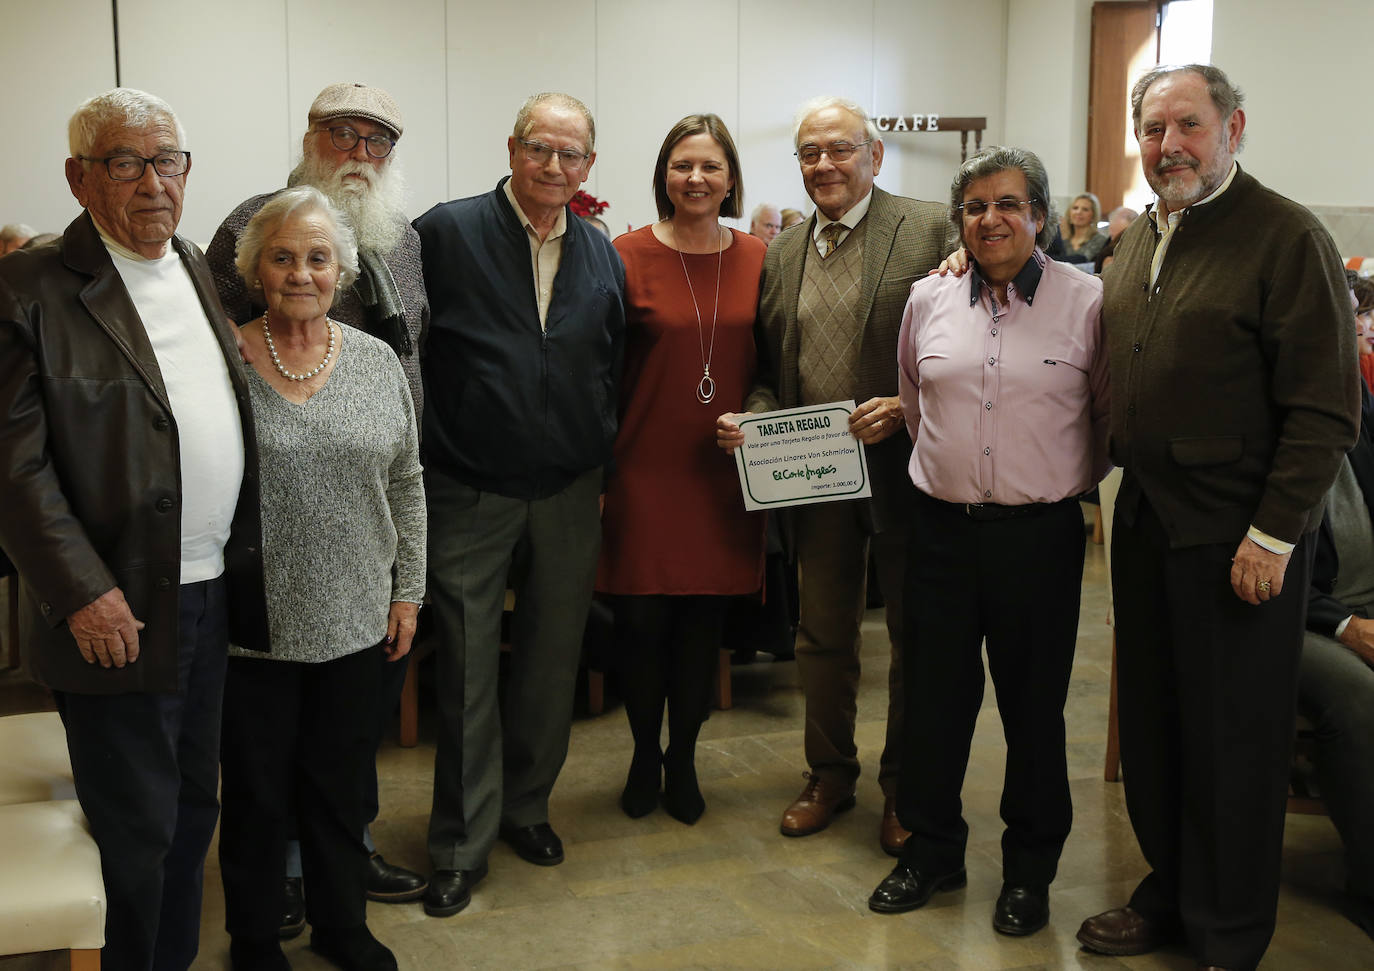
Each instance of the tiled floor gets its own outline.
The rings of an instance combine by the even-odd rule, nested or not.
[[[878,614],[867,623],[858,743],[866,766],[857,807],[822,833],[802,839],[785,839],[777,831],[779,813],[802,786],[801,701],[794,663],[758,664],[734,672],[735,708],[714,713],[704,728],[698,761],[708,811],[695,827],[684,826],[659,811],[637,821],[624,816],[616,804],[630,752],[630,738],[620,709],[575,722],[570,757],[554,795],[551,820],[566,843],[567,861],[554,868],[531,867],[499,843],[490,860],[491,872],[466,911],[450,919],[428,919],[417,904],[369,906],[370,926],[397,953],[402,969],[477,968],[911,968],[944,969],[1049,968],[1192,968],[1180,950],[1131,959],[1104,958],[1081,951],[1073,937],[1082,917],[1122,902],[1144,870],[1124,810],[1121,787],[1102,780],[1110,653],[1102,549],[1090,545],[1077,659],[1067,715],[1075,822],[1052,893],[1052,925],[1027,939],[1005,938],[992,931],[989,919],[1000,884],[998,801],[1004,752],[992,692],[987,690],[964,793],[970,835],[967,890],[939,895],[927,908],[908,915],[882,916],[867,911],[866,896],[892,865],[876,841],[882,799],[871,772],[882,743],[886,661]],[[1374,966],[1374,942],[1334,912],[1341,879],[1339,843],[1327,818],[1289,816],[1278,930],[1263,969],[1366,969]],[[381,754],[383,813],[373,832],[387,858],[423,870],[433,753],[431,709],[422,722],[422,745],[409,751],[388,744]],[[201,969],[228,967],[218,867],[212,851],[207,868]],[[330,967],[308,949],[308,934],[285,946],[298,970]]]

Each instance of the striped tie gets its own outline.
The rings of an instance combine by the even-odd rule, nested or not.
[[[824,246],[822,253],[822,259],[828,258],[834,251],[838,245],[840,235],[848,228],[841,223],[833,222],[826,225],[821,232],[822,239]]]

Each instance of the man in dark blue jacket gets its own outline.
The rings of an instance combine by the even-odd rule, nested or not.
[[[1314,724],[1316,739],[1315,762],[1322,796],[1345,845],[1347,915],[1374,937],[1374,776],[1369,769],[1374,762],[1374,614],[1374,396],[1363,388],[1360,438],[1347,456],[1327,497],[1326,512],[1319,530],[1299,675],[1299,711]]]
[[[593,118],[584,104],[568,95],[544,93],[525,101],[508,142],[511,173],[491,193],[438,205],[417,220],[432,326],[423,366],[427,404],[423,425],[429,508],[430,589],[440,638],[438,684],[440,721],[428,846],[435,872],[424,900],[427,914],[448,917],[468,905],[471,888],[487,874],[487,856],[499,833],[526,861],[545,866],[563,862],[563,846],[548,823],[548,799],[567,752],[577,665],[599,549],[599,498],[616,431],[616,393],[624,337],[623,264],[606,237],[574,216],[567,206],[595,162]],[[515,595],[509,680],[502,704],[497,701],[500,625],[508,579]]]

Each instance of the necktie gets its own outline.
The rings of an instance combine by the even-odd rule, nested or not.
[[[821,258],[826,259],[833,253],[838,244],[840,235],[847,229],[842,223],[834,222],[828,224],[822,229],[821,234],[824,246]]]

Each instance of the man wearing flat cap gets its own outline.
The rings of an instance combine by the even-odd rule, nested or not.
[[[429,320],[429,306],[422,276],[419,238],[401,209],[404,184],[395,149],[403,131],[402,115],[394,99],[382,89],[361,83],[330,84],[320,92],[309,110],[302,158],[287,180],[288,187],[306,184],[321,190],[348,218],[358,240],[360,275],[351,288],[339,290],[330,317],[381,339],[397,352],[413,396],[417,423],[424,407],[418,356]],[[255,195],[238,206],[223,222],[206,252],[225,312],[235,321],[247,322],[266,310],[262,290],[250,290],[234,268],[235,250],[247,223],[277,192]],[[424,892],[427,881],[419,874],[384,861],[366,831],[362,834],[371,854],[368,882],[368,899],[386,902],[414,900]],[[379,685],[374,723],[377,744],[398,698],[409,660],[408,654],[389,665],[387,683]],[[305,927],[297,853],[288,864],[287,899],[283,914],[283,933],[293,936]],[[370,819],[378,812],[375,766],[370,787]]]

